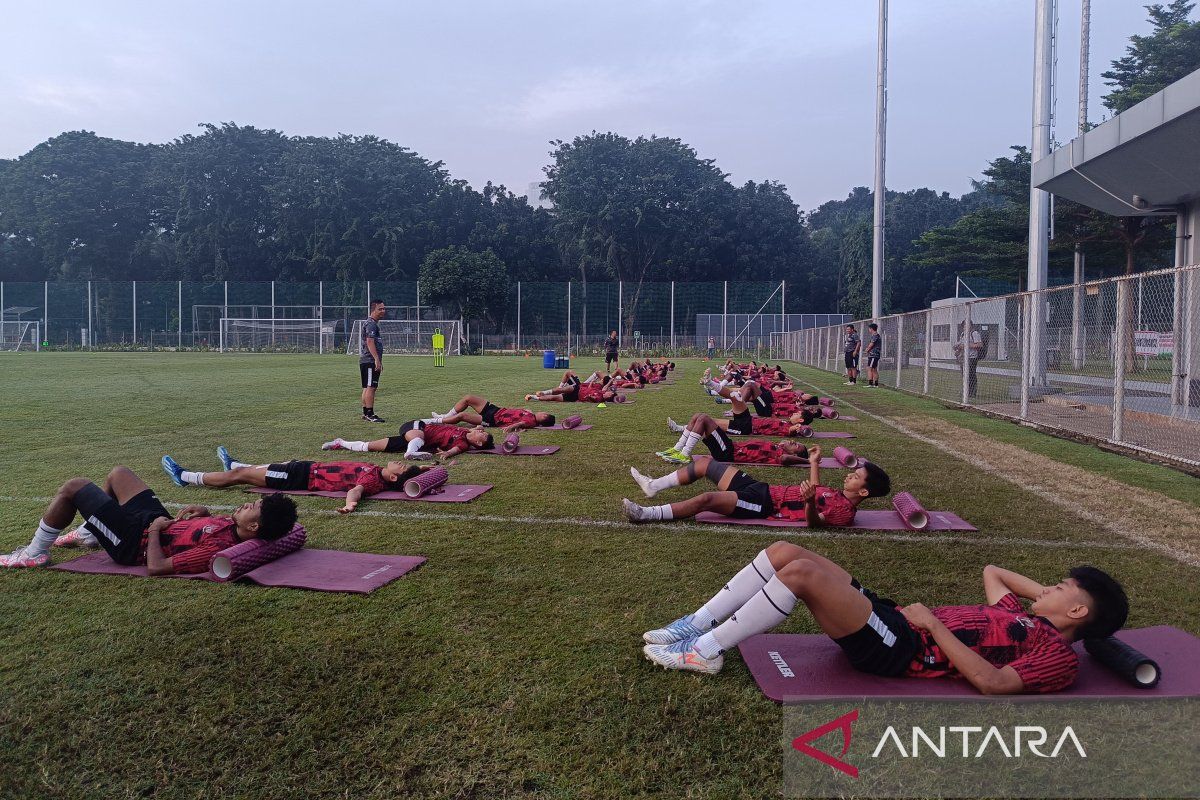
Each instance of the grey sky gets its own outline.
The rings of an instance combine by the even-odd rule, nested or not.
[[[0,157],[12,158],[63,130],[88,129],[104,136],[146,142],[166,142],[204,122],[233,121],[300,134],[372,133],[403,144],[479,187],[488,179],[525,194],[548,159],[549,141],[598,130],[677,136],[714,160],[735,180],[783,180],[801,209],[809,209],[872,181],[876,0],[556,2],[342,2],[219,0],[142,3],[14,0],[0,18],[4,31],[0,60]],[[888,186],[900,190],[925,186],[961,194],[990,159],[1030,140],[1033,0],[891,0]],[[1124,51],[1129,34],[1147,30],[1141,1],[1093,0],[1092,120],[1102,119],[1100,72]],[[1057,138],[1071,138],[1076,120],[1079,0],[1061,0]]]

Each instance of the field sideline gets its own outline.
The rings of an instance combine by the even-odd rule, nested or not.
[[[650,794],[703,798],[776,797],[782,782],[782,712],[760,694],[736,654],[715,678],[667,673],[642,659],[640,633],[696,608],[781,530],[675,524],[633,527],[620,514],[621,497],[641,498],[628,467],[659,476],[670,469],[652,454],[674,442],[664,418],[722,412],[695,384],[704,364],[682,361],[676,386],[642,391],[630,406],[544,405],[557,413],[581,410],[592,431],[523,433],[525,441],[562,444],[559,454],[538,458],[466,457],[451,467],[452,482],[496,484],[483,498],[464,505],[364,503],[358,513],[338,517],[333,500],[299,498],[313,546],[429,556],[426,567],[366,597],[243,586],[27,571],[0,576],[0,798],[251,797],[385,798],[398,796],[603,798]],[[942,604],[980,601],[980,569],[990,561],[1051,580],[1076,563],[1091,563],[1117,574],[1131,593],[1131,625],[1172,624],[1200,635],[1200,481],[1180,473],[884,389],[845,387],[830,373],[796,367],[800,378],[856,407],[859,421],[824,423],[824,429],[853,431],[850,447],[888,468],[895,489],[912,491],[928,507],[955,511],[980,528],[978,535],[803,533],[803,543],[843,563],[866,584],[899,600]],[[375,408],[388,425],[359,421],[357,364],[350,357],[94,353],[0,353],[0,551],[26,543],[48,496],[69,476],[101,478],[113,463],[131,466],[168,502],[234,506],[246,495],[170,485],[157,463],[168,452],[187,468],[215,469],[218,443],[248,462],[321,457],[322,440],[384,436],[471,391],[514,406],[525,392],[556,384],[559,374],[528,358],[462,357],[437,370],[427,358],[388,358]],[[784,630],[816,631],[807,614],[796,612]],[[804,474],[762,469],[775,483]],[[662,496],[665,503],[701,490],[686,488]],[[573,364],[580,373],[601,366],[599,359]]]

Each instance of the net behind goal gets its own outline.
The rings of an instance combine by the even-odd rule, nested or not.
[[[392,320],[384,319],[379,322],[385,354],[401,354],[428,355],[433,353],[432,340],[435,330],[439,328],[445,339],[446,355],[461,355],[462,339],[462,320]],[[352,355],[360,355],[366,351],[362,339],[362,327],[364,320],[356,320],[349,335],[346,353]]]
[[[279,352],[324,352],[327,335],[332,336],[331,329],[326,331],[321,319],[276,319],[220,318],[220,351]]]
[[[37,336],[38,332],[38,321],[13,321],[9,320],[0,322],[0,351],[34,350],[38,348]]]

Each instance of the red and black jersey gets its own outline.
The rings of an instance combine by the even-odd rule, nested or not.
[[[337,462],[314,462],[310,468],[308,482],[308,491],[348,491],[356,486],[363,486],[364,495],[372,495],[389,488],[382,476],[382,468],[378,465],[361,462],[339,461]]]
[[[581,402],[592,402],[596,403],[605,402],[604,395],[605,388],[595,384],[580,384],[578,394],[578,400]]]
[[[497,427],[506,427],[510,425],[520,424],[530,428],[535,427],[537,423],[536,418],[533,412],[524,409],[510,408],[498,408],[493,416],[494,424]]]
[[[845,526],[853,523],[856,508],[842,492],[819,484],[815,489],[814,500],[825,524],[835,526]],[[797,485],[788,486],[771,486],[770,490],[773,503],[779,516],[785,519],[800,520],[806,518],[805,503],[801,497],[801,487]]]
[[[208,516],[174,521],[159,535],[163,556],[171,559],[174,572],[178,574],[192,574],[206,572],[213,555],[238,543],[236,524],[230,516]],[[148,537],[143,535],[138,564],[146,564],[145,553]]]
[[[467,431],[457,426],[438,423],[429,423],[423,427],[423,438],[426,445],[421,449],[431,451],[458,448],[460,452],[466,452],[470,447],[467,437]]]
[[[744,464],[767,464],[780,465],[784,454],[778,444],[764,440],[749,440],[747,441],[733,441],[733,462]]]
[[[787,420],[774,417],[752,417],[752,433],[760,435],[777,436],[790,436],[791,425]]]
[[[1050,692],[1059,690],[1073,683],[1078,672],[1079,660],[1071,645],[1047,619],[1027,614],[1015,594],[1009,593],[993,605],[947,606],[932,609],[933,615],[961,641],[997,668],[1011,666],[1023,680],[1025,691]],[[907,670],[908,675],[922,677],[936,677],[959,674],[930,634],[915,628],[923,646]]]

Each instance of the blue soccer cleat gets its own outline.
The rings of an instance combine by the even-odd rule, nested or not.
[[[161,464],[164,471],[177,486],[183,487],[188,486],[182,478],[183,469],[168,455],[164,455],[161,460]]]
[[[228,471],[234,468],[232,465],[234,460],[226,447],[222,445],[217,447],[217,454],[223,466],[224,470]]]
[[[662,645],[672,644],[687,639],[699,637],[706,632],[693,624],[693,615],[687,615],[670,623],[664,627],[643,633],[643,639],[647,644]]]

